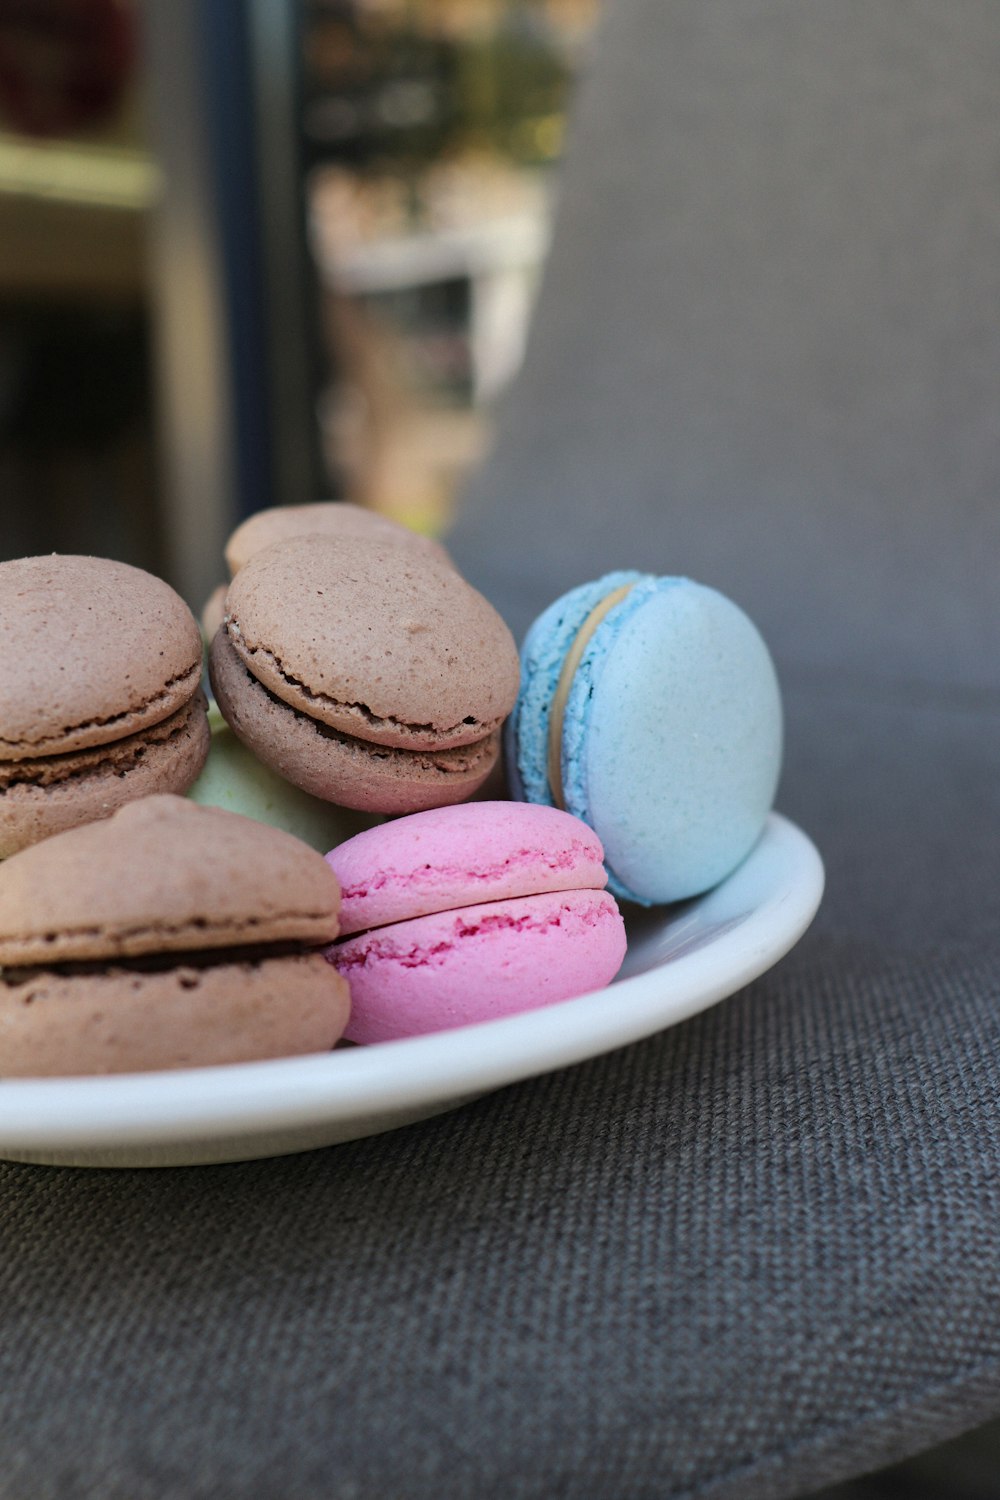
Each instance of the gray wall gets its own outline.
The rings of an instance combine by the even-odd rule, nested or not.
[[[582,85],[557,233],[524,372],[507,402],[494,459],[474,486],[452,541],[462,563],[520,628],[555,592],[615,564],[689,574],[728,591],[756,617],[791,676],[939,681],[976,691],[1000,686],[996,576],[1000,537],[1000,244],[1000,5],[987,0],[609,0],[592,74]]]

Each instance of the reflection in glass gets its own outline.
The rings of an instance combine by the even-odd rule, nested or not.
[[[556,169],[562,150],[567,99],[595,20],[595,0],[318,0],[305,5],[303,128],[306,140],[311,242],[323,290],[325,332],[333,373],[319,404],[331,485],[355,501],[375,507],[425,530],[446,525],[461,480],[488,445],[492,404],[520,366],[538,275],[548,241]]]

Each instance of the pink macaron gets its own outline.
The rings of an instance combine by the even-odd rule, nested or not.
[[[327,949],[327,957],[351,985],[351,1019],[344,1036],[357,1043],[367,1043],[429,1033],[518,1013],[604,987],[618,971],[626,950],[625,926],[614,898],[604,889],[607,879],[600,840],[582,821],[555,808],[512,802],[479,802],[422,811],[364,831],[326,855],[342,886],[341,941]]]

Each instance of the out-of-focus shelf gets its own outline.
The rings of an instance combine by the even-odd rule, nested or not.
[[[146,239],[147,216],[158,195],[161,180],[155,164],[140,151],[59,143],[38,144],[0,136],[0,295],[80,295],[133,298],[142,295],[148,279]]]
[[[0,194],[129,211],[144,211],[153,205],[160,188],[160,174],[156,165],[145,153],[134,149],[80,145],[69,142],[38,143],[0,134]]]
[[[135,297],[143,295],[148,277],[145,215],[49,200],[0,195],[0,295],[24,294]]]

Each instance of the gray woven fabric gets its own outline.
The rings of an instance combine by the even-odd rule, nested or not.
[[[389,1500],[783,1500],[917,1451],[1000,1411],[1000,838],[996,387],[1000,365],[995,211],[1000,14],[991,0],[803,4],[794,0],[614,0],[580,105],[561,219],[527,367],[508,404],[496,453],[453,539],[457,555],[519,628],[559,589],[617,563],[689,572],[732,592],[761,622],[778,655],[788,702],[788,762],[778,802],[813,835],[828,862],[829,892],[811,935],[778,967],[737,997],[653,1040],[386,1137],[275,1162],[142,1174],[0,1166],[0,1497],[4,1500]]]
[[[220,1496],[349,1497],[655,1500],[691,1495],[776,1497],[899,1454],[992,1411],[996,1400],[996,1310],[982,1296],[996,1263],[1000,969],[951,951],[924,962],[919,987],[906,960],[825,936],[733,1002],[644,1045],[496,1096],[395,1136],[270,1163],[156,1173],[94,1174],[13,1166],[0,1169],[4,1222],[0,1494],[7,1499],[203,1500]]]

